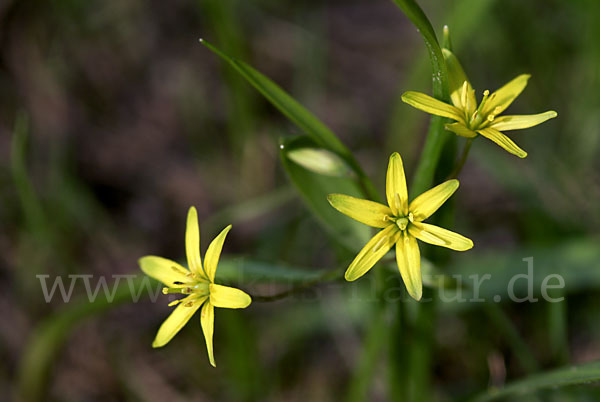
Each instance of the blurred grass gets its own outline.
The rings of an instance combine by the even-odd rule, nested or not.
[[[275,303],[258,303],[245,313],[227,312],[217,317],[216,342],[219,371],[205,369],[204,347],[198,324],[192,324],[167,351],[151,351],[150,342],[166,311],[165,303],[110,314],[93,335],[76,331],[68,336],[65,328],[78,320],[58,318],[63,308],[79,311],[95,308],[85,303],[66,306],[43,301],[35,273],[103,275],[137,272],[137,257],[150,253],[176,258],[182,255],[183,213],[193,203],[201,213],[203,242],[227,223],[235,224],[226,254],[248,256],[236,262],[255,267],[258,280],[244,276],[258,295],[284,290],[285,284],[269,282],[283,270],[289,286],[349,262],[353,253],[331,242],[326,232],[295,197],[279,159],[278,137],[298,133],[227,66],[196,44],[203,36],[266,74],[324,120],[375,183],[383,183],[385,161],[390,152],[399,150],[412,174],[423,143],[425,115],[401,104],[397,97],[407,89],[430,92],[429,69],[420,38],[391,2],[300,2],[213,0],[166,4],[131,1],[116,3],[50,3],[12,2],[0,7],[2,32],[0,115],[0,252],[0,310],[6,318],[0,328],[1,386],[14,395],[18,362],[36,377],[50,361],[51,373],[46,400],[165,399],[165,391],[185,399],[276,400],[388,400],[390,384],[418,381],[409,368],[386,373],[388,348],[380,349],[389,332],[390,311],[374,315],[370,295],[375,282],[370,277],[351,285],[332,283]],[[501,304],[506,334],[486,315],[479,303],[439,303],[438,325],[431,338],[430,399],[444,401],[471,397],[492,384],[508,383],[506,400],[514,400],[512,390],[557,384],[543,373],[533,384],[514,382],[526,374],[519,349],[530,349],[541,371],[600,358],[596,305],[600,284],[597,277],[600,182],[598,114],[600,82],[599,3],[593,0],[424,1],[419,1],[438,33],[444,23],[451,27],[453,45],[478,91],[495,88],[520,73],[532,72],[531,83],[508,112],[527,113],[556,109],[559,119],[510,136],[531,155],[519,162],[482,141],[475,142],[461,179],[453,227],[475,240],[476,250],[460,256],[452,255],[436,269],[466,275],[490,271],[494,279],[483,283],[481,297],[504,296],[510,275],[525,272],[522,258],[534,256],[536,293],[545,274],[558,273],[566,278],[565,303]],[[539,391],[539,400],[596,400],[596,388],[572,385],[561,391]],[[60,328],[49,339],[70,339],[56,360],[54,340],[28,349],[26,341],[44,328]],[[240,280],[234,256],[220,267],[223,280]],[[105,356],[125,350],[115,372]],[[141,378],[145,399],[131,384],[133,373]],[[392,352],[401,354],[413,345],[408,342]],[[43,389],[33,384],[26,391],[39,394]],[[399,315],[409,323],[411,308]],[[505,370],[501,378],[490,360]]]

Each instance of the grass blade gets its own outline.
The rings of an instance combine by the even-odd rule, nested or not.
[[[350,250],[355,251],[364,245],[368,240],[370,231],[368,227],[345,216],[330,206],[327,200],[327,195],[331,193],[340,193],[360,197],[360,190],[353,179],[342,177],[323,176],[308,170],[290,160],[287,155],[288,150],[294,149],[294,144],[301,142],[304,138],[299,138],[285,143],[280,152],[282,163],[291,181],[297,189],[308,207],[329,235]]]
[[[300,128],[319,145],[325,148],[335,152],[346,158],[351,158],[351,154],[347,147],[337,138],[335,134],[316,117],[271,80],[252,67],[241,61],[234,59],[206,41],[201,39],[201,43],[233,67],[253,86],[282,113]]]
[[[511,396],[511,400],[515,400],[515,396],[520,396],[531,393],[536,391],[550,388],[554,389],[570,385],[589,384],[600,381],[600,361],[590,363],[567,367],[562,368],[531,376],[508,385],[499,389],[491,389],[484,393],[474,398],[471,402],[487,402]]]
[[[343,158],[354,171],[365,189],[365,195],[374,200],[379,200],[379,195],[350,151],[325,124],[271,80],[249,65],[226,54],[213,45],[201,39],[201,43],[233,67],[272,104],[284,115],[302,130],[319,146],[336,153]]]

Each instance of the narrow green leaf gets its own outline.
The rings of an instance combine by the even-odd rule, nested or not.
[[[388,324],[386,321],[386,310],[381,308],[376,312],[371,313],[372,320],[365,335],[361,353],[351,380],[346,399],[347,402],[360,402],[369,400],[369,392],[380,358],[389,336]]]
[[[364,172],[350,151],[325,124],[271,80],[249,65],[226,54],[213,45],[200,38],[200,42],[225,61],[229,63],[236,70],[273,105],[284,115],[302,130],[319,146],[336,153],[344,159],[355,173],[360,184],[363,195],[373,200],[379,200],[379,196],[371,181],[366,176]]]
[[[551,388],[554,389],[570,385],[591,384],[600,381],[600,361],[590,363],[566,367],[535,375],[530,376],[499,389],[491,389],[484,393],[474,398],[472,402],[486,402],[496,400],[500,398],[510,397],[514,401],[516,396],[522,396],[539,390]]]
[[[352,158],[351,154],[347,147],[341,142],[331,130],[309,111],[294,99],[276,84],[254,68],[239,60],[234,59],[206,41],[201,39],[200,42],[233,67],[270,102],[282,113],[300,128],[318,144],[322,147],[337,153],[346,158]]]
[[[432,25],[416,2],[412,0],[393,0],[421,33],[429,53],[432,69],[432,87],[433,95],[436,99],[447,102],[449,101],[447,70],[441,49]],[[448,133],[444,132],[444,125],[448,120],[437,116],[432,116],[430,125],[421,158],[416,170],[410,193],[416,195],[426,191],[433,181],[440,156],[446,141],[450,138]]]
[[[27,116],[23,113],[19,113],[16,118],[12,142],[11,157],[11,169],[14,183],[17,189],[22,208],[26,221],[29,230],[34,234],[45,240],[48,234],[48,227],[47,220],[43,212],[41,204],[30,179],[27,167],[26,155],[29,130]]]
[[[312,281],[321,277],[330,270],[322,269],[312,269],[288,265],[280,263],[275,263],[265,262],[243,257],[224,256],[219,262],[218,268],[216,274],[217,282],[223,282],[240,284],[259,283],[272,282],[270,283],[297,284]]]
[[[287,152],[295,148],[297,144],[303,144],[307,139],[302,137],[284,143],[280,152],[282,163],[285,170],[306,204],[329,235],[352,251],[356,251],[368,241],[370,232],[368,227],[347,217],[331,207],[327,200],[327,196],[332,193],[340,193],[362,198],[360,190],[355,182],[349,178],[326,176],[314,173],[295,163],[288,157]]]
[[[422,10],[414,0],[394,0],[394,1],[415,26],[422,36],[424,40],[428,50],[432,67],[433,76],[433,95],[438,99],[445,101],[449,100],[449,95],[447,83],[447,72],[442,52],[434,30],[430,22]]]
[[[59,358],[59,353],[65,343],[78,324],[86,319],[91,318],[127,302],[131,302],[134,297],[133,293],[142,297],[148,296],[148,292],[154,292],[156,282],[143,275],[139,275],[131,281],[121,281],[118,285],[111,300],[99,297],[92,302],[81,299],[70,304],[65,309],[54,314],[42,322],[35,330],[27,344],[22,358],[21,358],[18,377],[17,400],[24,401],[34,401],[43,400],[46,393],[46,386],[52,364]]]

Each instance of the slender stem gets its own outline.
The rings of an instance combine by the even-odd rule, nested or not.
[[[292,287],[288,290],[271,295],[252,295],[253,301],[262,302],[270,302],[280,300],[300,292],[304,291],[322,283],[333,281],[339,279],[342,273],[342,268],[337,268],[326,272],[314,279]]]
[[[292,287],[287,290],[271,295],[251,295],[253,300],[259,302],[270,302],[279,300],[314,287],[320,284],[335,281],[341,279],[341,276],[345,268],[340,267],[324,272],[316,278]],[[377,263],[384,266],[396,260],[394,256],[393,258],[384,258]]]
[[[382,201],[380,194],[378,193],[370,179],[366,175],[363,171],[359,169],[354,169],[354,178],[364,196],[373,201],[380,202]]]
[[[491,321],[506,339],[516,358],[525,372],[529,374],[539,370],[539,366],[537,360],[511,320],[501,307],[494,303],[487,303],[484,309]]]
[[[448,179],[450,179],[457,178],[465,164],[473,142],[473,138],[468,138],[464,146],[462,154],[460,158],[456,164],[452,172],[448,177]]]

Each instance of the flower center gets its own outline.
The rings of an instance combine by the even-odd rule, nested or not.
[[[199,281],[190,282],[186,283],[187,286],[168,288],[170,287],[164,287],[162,290],[163,294],[176,294],[193,295],[201,297],[205,296],[209,294],[209,282],[198,280]],[[175,284],[181,284],[177,283]]]
[[[406,216],[395,217],[395,223],[403,232],[408,227],[409,223],[413,223],[414,221],[414,216],[412,212],[408,212],[410,213]]]
[[[409,222],[409,218],[407,217],[401,217],[396,220],[396,224],[402,231],[406,230],[407,227]]]

